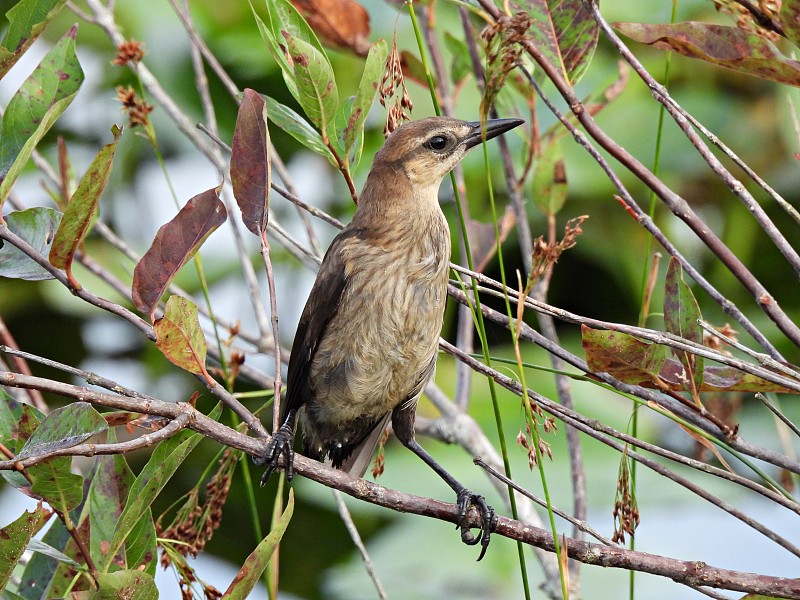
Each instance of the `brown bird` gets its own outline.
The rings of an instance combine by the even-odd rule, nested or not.
[[[397,439],[429,465],[456,493],[463,542],[482,545],[481,558],[485,552],[494,524],[494,512],[480,495],[473,494],[445,470],[413,438],[416,403],[434,372],[446,298],[451,243],[448,226],[437,199],[441,182],[470,149],[525,122],[519,119],[489,119],[483,132],[479,122],[467,122],[442,116],[406,123],[390,135],[375,157],[353,219],[334,239],[325,256],[298,325],[288,368],[287,393],[282,409],[283,424],[275,434],[258,464],[268,464],[261,485],[279,465],[280,455],[285,455],[287,478],[291,479],[295,422],[299,418],[304,434],[303,454],[363,477],[379,438],[390,417]],[[481,513],[481,535],[476,537],[462,524],[471,504]]]

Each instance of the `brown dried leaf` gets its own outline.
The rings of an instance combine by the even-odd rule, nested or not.
[[[265,99],[252,89],[245,89],[242,103],[239,109],[233,139],[230,167],[230,174],[234,195],[241,211],[244,224],[256,236],[262,237],[267,227],[271,176],[269,150],[270,146]]]
[[[224,205],[218,196],[221,186],[205,191],[189,200],[174,218],[159,229],[151,246],[135,267],[132,288],[132,298],[135,306],[154,320],[154,312],[160,298],[176,274],[194,254],[209,235],[226,220],[227,214]]]
[[[293,4],[306,19],[310,26],[323,42],[330,46],[349,49],[361,56],[367,56],[370,46],[368,39],[370,32],[369,15],[363,6],[353,0],[292,0]]]

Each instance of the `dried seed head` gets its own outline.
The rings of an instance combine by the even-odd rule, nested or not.
[[[530,287],[532,283],[545,275],[555,264],[563,252],[575,246],[577,242],[577,237],[583,233],[581,226],[584,221],[588,219],[588,215],[584,215],[567,221],[563,238],[556,242],[549,243],[541,236],[534,240],[534,247],[532,257],[532,267],[527,286]]]
[[[145,126],[149,124],[149,113],[152,112],[154,107],[148,104],[142,99],[137,96],[135,91],[131,86],[126,87],[120,86],[116,88],[117,98],[122,104],[122,109],[129,117],[131,127],[141,126]]]
[[[378,452],[373,462],[371,472],[374,478],[376,478],[383,474],[385,466],[385,460],[384,447],[389,435],[389,429],[385,428],[380,437],[378,444]]]
[[[635,530],[638,526],[640,521],[640,517],[637,503],[630,486],[630,474],[628,464],[628,455],[623,455],[620,467],[620,472],[618,477],[617,488],[613,513],[615,528],[612,541],[616,543],[625,543],[625,533],[633,537]]]
[[[532,24],[532,18],[526,13],[520,12],[510,16],[502,16],[494,23],[484,28],[480,37],[483,42],[487,63],[485,78],[486,83],[482,103],[482,109],[485,115],[493,103],[509,75],[521,62],[522,48],[519,44],[528,37],[527,33]]]
[[[379,89],[379,100],[382,106],[387,108],[387,120],[384,131],[386,137],[404,122],[410,120],[410,114],[413,109],[413,104],[408,93],[405,83],[400,56],[397,47],[397,37],[395,32],[392,48],[387,59],[383,77]]]
[[[144,51],[142,43],[137,41],[133,38],[128,41],[122,42],[118,47],[118,52],[112,64],[119,66],[124,66],[129,63],[134,64],[138,64],[142,59],[144,55]]]
[[[516,443],[520,446],[524,448],[529,449],[529,446],[527,437],[521,430],[517,435],[516,439]]]

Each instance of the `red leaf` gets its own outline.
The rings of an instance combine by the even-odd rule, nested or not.
[[[208,236],[226,220],[227,214],[224,205],[218,195],[220,188],[212,188],[190,199],[174,218],[159,229],[151,246],[135,267],[132,288],[132,298],[135,305],[153,321],[155,309],[160,298],[176,274],[193,255]]]
[[[243,100],[238,113],[233,139],[230,172],[234,195],[241,211],[244,224],[254,234],[261,237],[266,229],[268,218],[269,196],[271,176],[269,152],[269,136],[266,122],[267,118],[265,101],[259,94],[251,89],[245,89]]]

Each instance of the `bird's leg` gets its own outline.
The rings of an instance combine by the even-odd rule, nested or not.
[[[254,459],[255,464],[260,465],[266,464],[267,468],[261,479],[261,486],[264,486],[272,473],[278,468],[280,456],[283,454],[285,458],[285,468],[287,480],[291,481],[293,474],[293,464],[294,454],[293,445],[295,426],[296,410],[290,410],[287,414],[286,418],[280,428],[274,434],[263,455]]]
[[[480,543],[481,550],[478,561],[482,559],[489,545],[491,532],[495,529],[496,521],[495,511],[486,502],[483,496],[473,493],[457,480],[438,463],[415,439],[413,433],[414,409],[402,408],[402,405],[393,412],[392,420],[393,430],[398,440],[427,464],[454,490],[457,496],[457,504],[459,508],[457,527],[461,529],[462,542],[471,546]],[[480,536],[475,537],[464,523],[470,505],[475,506],[481,516]]]

